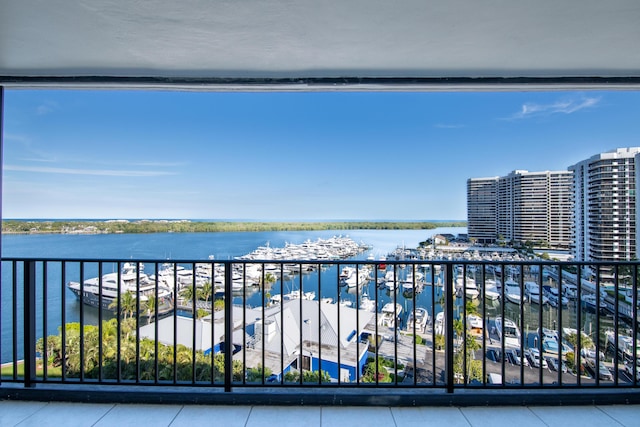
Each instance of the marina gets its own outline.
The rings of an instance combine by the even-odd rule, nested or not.
[[[220,353],[225,345],[217,331],[224,330],[224,313],[218,309],[227,277],[231,279],[234,327],[233,343],[247,369],[256,366],[253,361],[265,361],[278,382],[304,370],[313,372],[337,364],[328,375],[332,381],[370,381],[365,367],[374,356],[395,363],[393,382],[409,380],[438,384],[445,367],[442,363],[443,338],[446,333],[445,299],[447,262],[453,262],[451,284],[455,351],[473,356],[467,364],[482,363],[486,373],[501,375],[506,383],[529,380],[534,383],[559,380],[553,368],[572,364],[567,355],[576,351],[570,330],[583,331],[590,340],[582,346],[586,375],[598,376],[602,366],[614,372],[616,341],[620,352],[619,378],[629,380],[627,362],[633,359],[632,325],[621,323],[616,338],[609,294],[594,295],[595,286],[582,285],[582,298],[577,298],[575,276],[563,273],[562,284],[556,267],[524,266],[514,254],[506,251],[497,264],[481,264],[486,256],[496,262],[496,253],[451,252],[441,261],[425,247],[408,249],[404,243],[381,253],[375,246],[347,236],[317,236],[304,238],[298,245],[285,240],[278,246],[269,240],[223,262],[211,254],[189,263],[178,260],[122,262],[112,266],[114,272],[102,272],[110,263],[83,263],[84,281],[80,282],[75,269],[67,267],[67,289],[52,288],[47,292],[53,308],[64,290],[77,298],[66,298],[65,319],[77,322],[80,300],[85,302],[84,324],[97,324],[97,318],[114,318],[118,286],[121,294],[139,292],[139,315],[145,317],[144,336],[153,340],[157,335],[163,345],[172,345],[173,335],[190,347],[194,330],[205,331],[197,351]],[[524,364],[545,369],[544,375],[526,375],[519,367]],[[59,326],[54,309],[49,314],[48,327],[54,332]],[[483,380],[470,372],[460,372],[459,381]],[[3,344],[3,363],[13,358],[11,345]],[[601,363],[589,363],[596,349],[605,355]],[[583,381],[569,371],[562,374],[565,382]],[[286,337],[297,337],[281,348],[279,342]],[[624,312],[626,300],[618,301],[619,314]],[[148,305],[157,298],[158,310]],[[48,272],[56,271],[53,263]]]

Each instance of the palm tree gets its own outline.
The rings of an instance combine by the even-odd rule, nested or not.
[[[270,285],[276,282],[277,281],[277,277],[273,274],[271,272],[267,272],[264,277],[264,281],[265,285]]]
[[[146,324],[151,324],[152,317],[155,313],[156,309],[156,294],[154,293],[150,293],[152,294],[149,294],[147,299],[145,303],[145,307],[147,312],[148,319],[148,323]]]
[[[464,339],[463,333],[464,329],[464,325],[462,320],[460,319],[454,319],[453,324],[454,331],[457,338],[458,342],[462,342]]]
[[[209,303],[213,294],[213,287],[211,283],[212,282],[206,281],[199,290],[199,296],[198,294],[199,299],[201,299]]]
[[[182,288],[179,293],[181,298],[182,298],[187,301],[193,301],[194,297],[194,287],[193,285],[189,285]]]
[[[592,338],[584,333],[580,333],[581,338],[580,343],[582,349],[590,349],[596,346],[594,344]],[[570,332],[563,337],[575,348],[577,348],[577,339],[578,333]]]
[[[472,314],[476,315],[480,315],[479,308],[477,304],[470,300],[467,300],[465,306],[466,314],[468,315]]]
[[[197,291],[196,291],[194,286],[193,285],[189,285],[184,287],[179,291],[179,295],[182,300],[186,303],[190,305],[190,304],[194,304],[194,307],[192,307],[192,312],[195,313],[196,308],[194,302],[194,297],[197,297]]]
[[[121,294],[119,298],[120,304],[120,314],[123,315],[124,319],[128,319],[129,317],[133,317],[133,315],[136,311],[136,298],[130,290],[126,292]],[[117,310],[118,304],[118,299],[114,299],[109,305],[109,309]]]

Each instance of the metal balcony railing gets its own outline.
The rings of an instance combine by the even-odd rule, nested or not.
[[[2,369],[0,388],[20,386],[27,389],[40,385],[208,387],[228,391],[241,388],[320,389],[393,388],[402,389],[441,389],[453,394],[457,389],[633,389],[640,378],[638,330],[638,263],[507,262],[395,260],[337,261],[196,261],[41,259],[3,258],[2,263],[0,346]]]

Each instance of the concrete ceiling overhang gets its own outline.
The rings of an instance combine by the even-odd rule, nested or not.
[[[143,85],[205,88],[262,87],[386,87],[437,87],[514,85],[640,87],[640,2],[636,0],[399,0],[180,0],[0,0],[0,84],[7,86]]]

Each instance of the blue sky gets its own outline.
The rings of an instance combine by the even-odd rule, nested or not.
[[[559,170],[598,153],[619,147],[640,146],[640,92],[608,91],[568,92],[395,93],[330,92],[294,93],[196,93],[190,92],[5,90],[3,198],[3,218],[151,218],[313,220],[346,219],[383,220],[466,220],[466,180],[470,177],[502,176],[517,168],[532,171]]]

